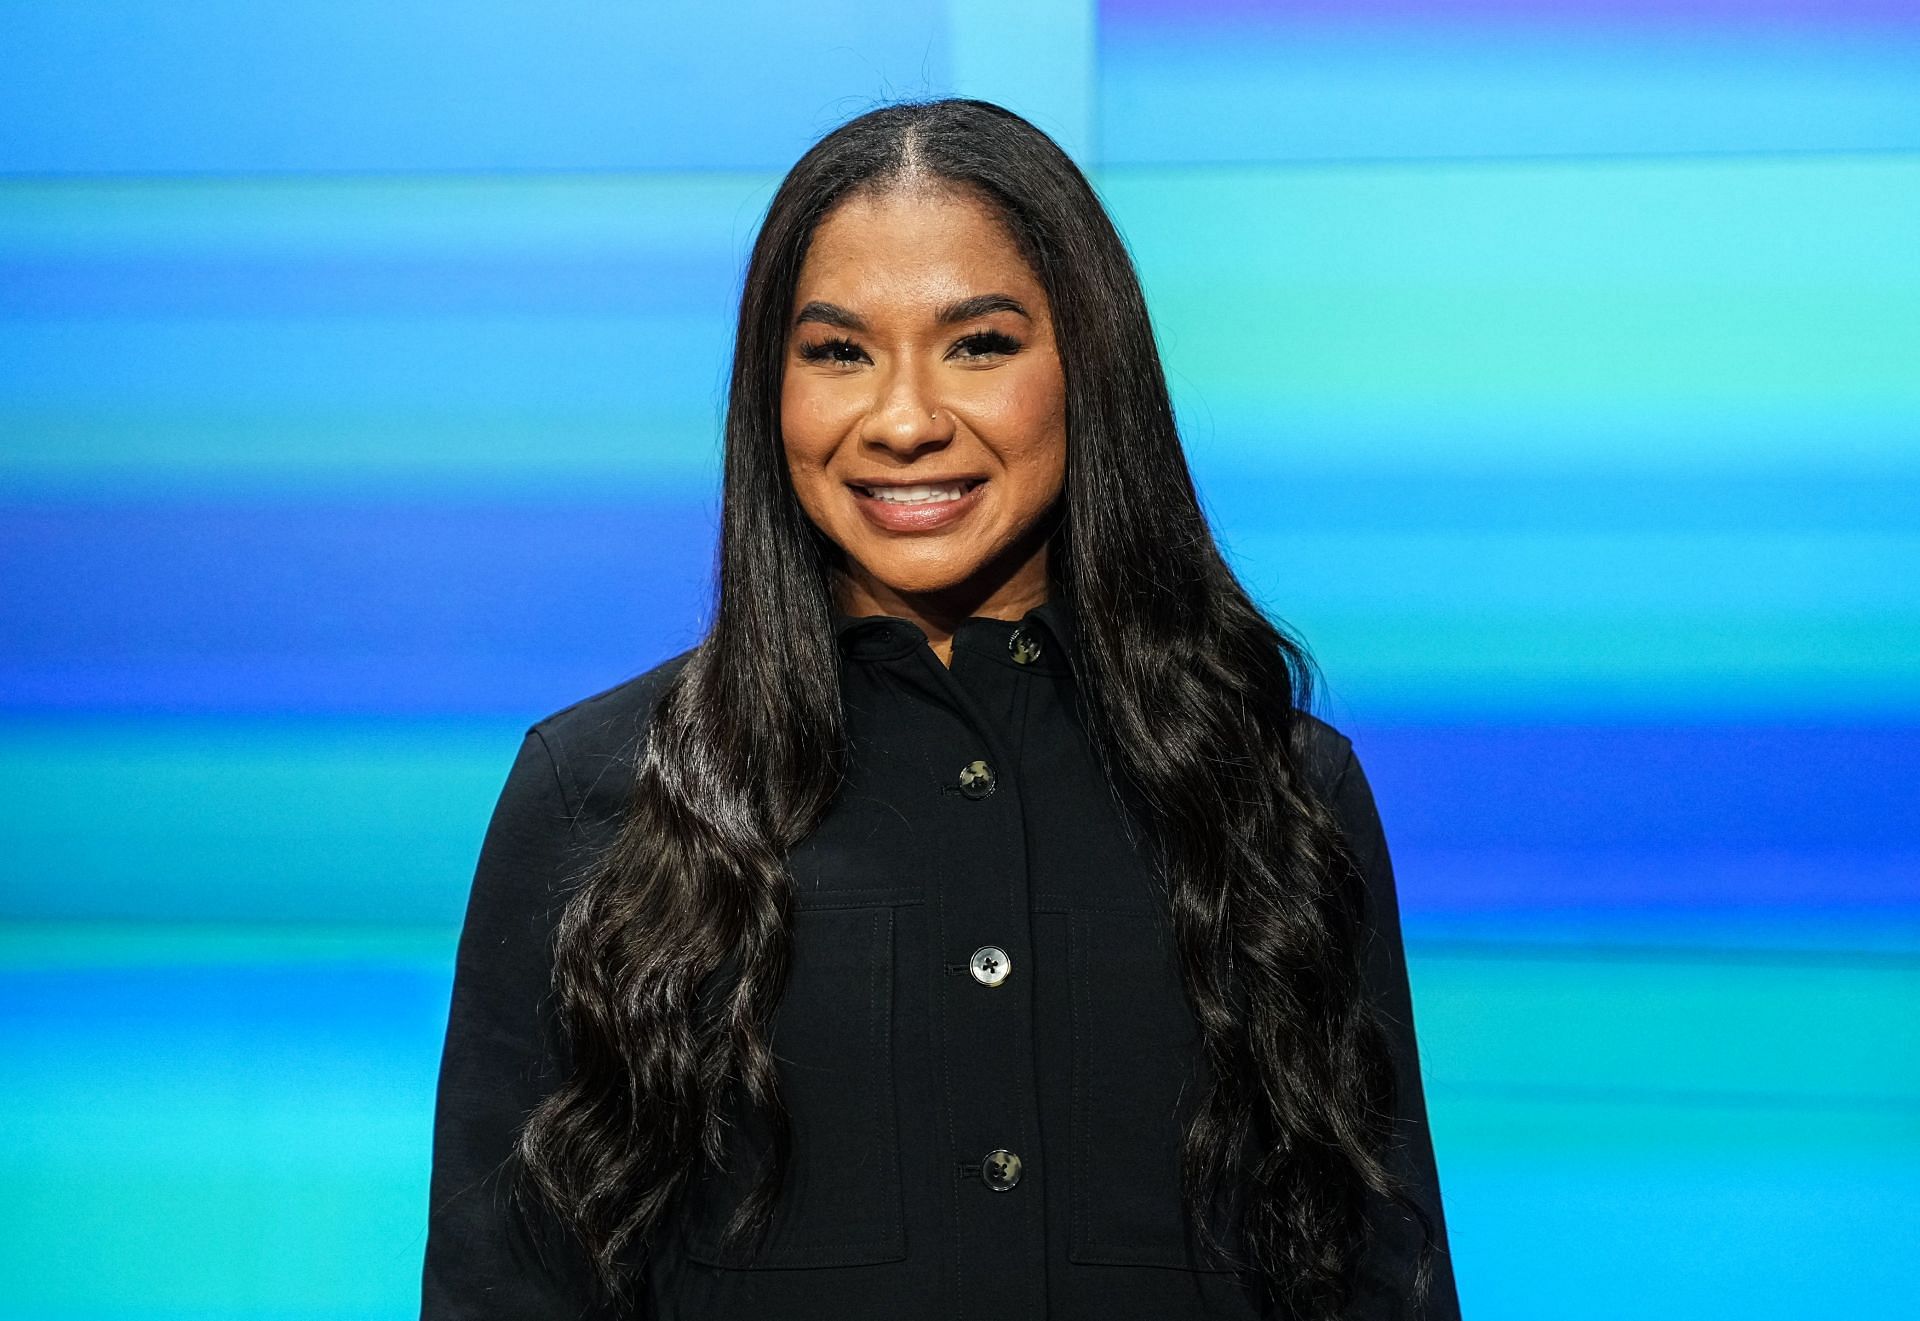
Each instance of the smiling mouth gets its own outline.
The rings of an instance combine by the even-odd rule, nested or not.
[[[855,483],[848,483],[858,494],[887,504],[904,505],[923,505],[943,503],[960,499],[985,481],[983,477],[952,482],[896,486],[865,486]]]

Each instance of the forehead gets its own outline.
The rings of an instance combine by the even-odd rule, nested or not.
[[[817,226],[796,286],[795,306],[815,297],[850,304],[855,301],[912,303],[945,301],[956,295],[993,290],[1039,297],[1039,283],[996,210],[969,193],[947,189],[855,193],[837,205]]]

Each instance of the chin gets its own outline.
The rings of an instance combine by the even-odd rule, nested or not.
[[[982,566],[969,560],[958,563],[953,557],[940,557],[937,563],[927,563],[916,557],[886,556],[860,557],[855,554],[864,569],[878,584],[895,593],[908,596],[922,596],[944,593],[960,588],[979,572]]]
[[[904,596],[935,596],[958,589],[968,581],[969,575],[963,574],[957,577],[950,572],[935,574],[918,574],[910,572],[896,572],[883,565],[870,567],[869,571],[877,582],[896,594]]]

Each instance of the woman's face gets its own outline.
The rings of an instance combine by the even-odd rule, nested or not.
[[[791,317],[780,408],[784,448],[796,495],[812,521],[845,551],[854,601],[889,613],[1014,616],[1046,597],[1043,517],[1063,489],[1066,452],[1065,385],[1045,292],[996,215],[977,198],[951,191],[891,191],[851,195],[820,222],[800,273]]]

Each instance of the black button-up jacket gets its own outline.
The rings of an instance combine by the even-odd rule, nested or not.
[[[838,618],[850,775],[823,824],[788,860],[795,893],[791,975],[772,1033],[794,1127],[788,1179],[768,1238],[739,1257],[719,1252],[719,1233],[754,1163],[704,1177],[657,1240],[640,1313],[651,1318],[928,1318],[1077,1321],[1260,1316],[1242,1282],[1199,1256],[1179,1196],[1179,1134],[1192,1094],[1198,1030],[1182,990],[1163,899],[1125,830],[1076,713],[1073,615],[1058,597],[1017,622],[975,617],[957,627],[949,669],[910,622],[885,616]],[[551,934],[568,878],[616,829],[651,702],[685,655],[536,722],[527,732],[484,839],[461,937],[438,1094],[422,1309],[426,1321],[587,1316],[585,1264],[559,1237],[537,1253],[505,1206],[502,1167],[517,1124],[562,1074],[562,1048],[547,996]],[[1312,771],[1356,846],[1376,908],[1370,983],[1394,1030],[1407,1141],[1403,1159],[1442,1235],[1429,1319],[1457,1318],[1388,853],[1366,779],[1345,736],[1315,719]],[[1382,1210],[1355,1319],[1416,1317],[1402,1305],[1417,1237],[1412,1222]]]

